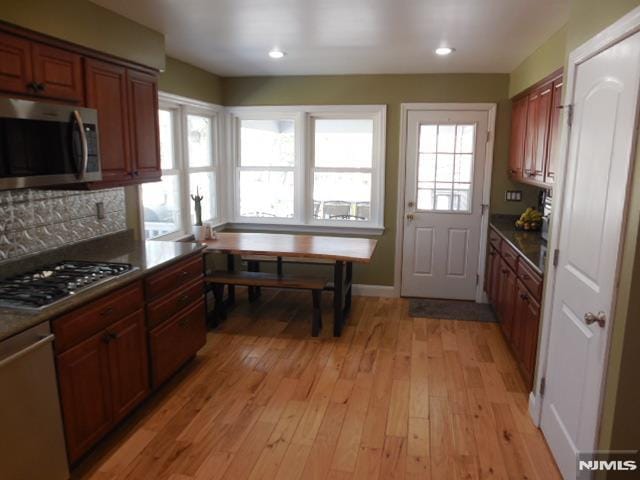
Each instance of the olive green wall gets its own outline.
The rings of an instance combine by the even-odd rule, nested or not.
[[[222,91],[225,105],[233,106],[250,105],[380,104],[387,104],[387,132],[385,186],[385,232],[379,239],[378,250],[371,265],[356,269],[355,278],[356,283],[393,285],[395,248],[400,120],[400,104],[411,102],[493,102],[498,103],[494,159],[492,198],[492,211],[502,213],[519,213],[524,206],[535,204],[537,189],[514,184],[507,177],[508,138],[510,127],[510,103],[508,99],[508,74],[427,74],[423,75],[372,75],[223,78]],[[524,202],[504,203],[504,191],[507,187],[525,191]]]
[[[162,91],[195,99],[215,104],[222,104],[221,85],[221,81],[220,77],[216,75],[184,62],[168,56],[166,58],[166,67],[159,77],[159,89]]]
[[[509,88],[509,97],[511,98],[556,70],[563,67],[565,62],[565,51],[567,39],[567,25],[565,25],[547,40],[521,63],[510,75]]]
[[[0,0],[0,19],[4,21],[55,37],[161,70],[165,64],[164,35],[141,25],[85,0],[66,0],[62,1],[42,0]]]

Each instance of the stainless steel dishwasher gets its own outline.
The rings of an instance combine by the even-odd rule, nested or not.
[[[0,477],[4,480],[65,480],[69,478],[54,362],[52,343],[54,337],[50,330],[49,322],[46,322],[0,342]]]

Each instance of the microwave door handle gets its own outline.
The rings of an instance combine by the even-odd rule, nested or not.
[[[78,126],[80,134],[81,139],[82,157],[82,161],[79,176],[80,179],[84,178],[87,171],[88,165],[88,150],[87,139],[83,121],[80,112],[77,110],[73,110],[73,117]]]

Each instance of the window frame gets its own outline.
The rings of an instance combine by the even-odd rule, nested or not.
[[[230,140],[228,151],[233,177],[230,187],[234,192],[228,197],[230,201],[228,211],[231,225],[246,228],[253,226],[266,230],[311,231],[345,233],[349,232],[360,233],[381,234],[384,230],[385,170],[386,144],[386,105],[318,105],[314,106],[294,106],[278,107],[268,106],[246,107],[231,107],[226,110],[228,115],[228,133]],[[358,221],[319,219],[313,218],[313,193],[315,165],[314,119],[365,119],[373,121],[372,168],[346,167],[342,169],[338,167],[321,167],[321,171],[370,171],[372,175],[371,188],[370,218],[366,221]],[[240,121],[247,119],[294,119],[295,132],[294,193],[294,218],[244,217],[239,216],[240,128]],[[257,170],[270,170],[266,167],[256,167]],[[275,170],[281,171],[283,167],[271,167]]]
[[[176,175],[178,179],[180,220],[180,228],[176,231],[155,237],[149,240],[176,240],[192,234],[189,177],[191,173],[206,172],[214,172],[214,196],[213,200],[214,216],[210,219],[202,220],[215,226],[225,223],[224,209],[221,203],[223,183],[221,179],[224,174],[222,155],[222,146],[224,119],[224,107],[217,105],[199,101],[159,91],[158,98],[158,110],[167,110],[172,113],[173,141],[173,151],[174,164],[172,169],[162,169],[162,175]],[[211,118],[211,149],[212,161],[210,166],[194,167],[189,167],[189,148],[187,136],[188,115],[196,115]],[[140,231],[143,238],[145,229],[144,207],[142,190],[143,183],[138,188],[140,211]]]

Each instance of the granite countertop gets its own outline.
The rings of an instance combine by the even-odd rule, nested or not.
[[[495,214],[490,217],[490,224],[511,246],[517,250],[540,275],[544,275],[547,252],[546,242],[541,236],[540,232],[523,231],[515,229],[515,222],[519,216],[503,215],[497,215]]]
[[[4,309],[0,309],[0,340],[6,338],[82,305],[103,295],[184,257],[200,252],[205,248],[202,244],[195,243],[160,241],[134,241],[130,232],[122,233],[65,247],[0,266],[0,278],[8,277],[17,273],[28,271],[43,265],[71,259],[76,260],[131,263],[137,269],[78,293],[38,312],[33,312]]]

